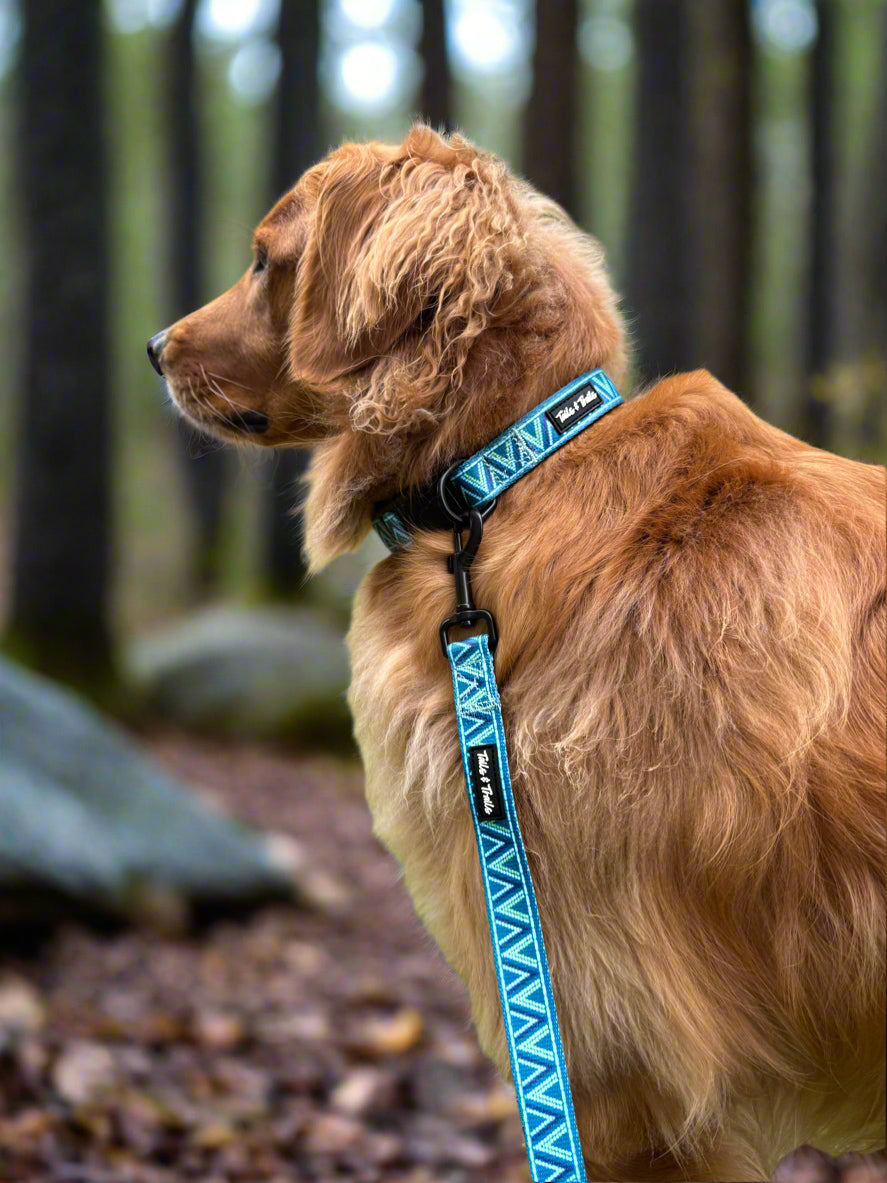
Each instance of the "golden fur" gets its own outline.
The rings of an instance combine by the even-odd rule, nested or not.
[[[495,613],[503,637],[496,658],[517,807],[536,886],[589,1179],[740,1181],[768,1177],[779,1157],[806,1140],[834,1153],[884,1145],[885,472],[813,449],[761,421],[707,372],[675,375],[608,415],[511,488],[489,520],[473,574],[476,602]],[[162,363],[174,395],[190,417],[231,437],[225,407],[262,410],[270,417],[264,444],[315,444],[306,509],[307,548],[314,569],[363,540],[374,503],[474,450],[577,374],[598,365],[622,382],[624,334],[597,243],[577,231],[560,210],[458,136],[446,140],[419,126],[400,147],[347,145],[308,172],[256,231],[262,269],[169,331]],[[503,1074],[509,1072],[474,839],[463,783],[449,672],[436,632],[454,605],[445,559],[452,541],[444,531],[420,534],[411,549],[378,562],[359,588],[349,640],[354,675],[349,695],[377,834],[399,860],[419,915],[468,986],[478,1037]]]

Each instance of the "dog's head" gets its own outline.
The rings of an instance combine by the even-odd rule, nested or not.
[[[534,403],[583,370],[605,365],[618,382],[623,366],[623,332],[597,243],[577,231],[561,210],[458,135],[445,138],[418,125],[398,148],[378,144],[346,145],[306,172],[254,232],[254,264],[229,291],[150,340],[149,353],[181,411],[199,426],[229,439],[272,445],[317,445],[306,535],[315,566],[361,541],[374,500],[427,479],[440,464],[474,450]]]

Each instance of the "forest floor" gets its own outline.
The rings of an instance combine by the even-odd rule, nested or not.
[[[416,920],[394,864],[373,837],[357,764],[302,757],[255,745],[227,746],[164,733],[147,741],[156,759],[245,821],[296,840],[314,866],[333,876],[310,908],[277,904],[177,933],[171,925],[105,933],[67,924],[27,952],[6,950],[0,962],[0,1179],[17,1183],[154,1183],[294,1180],[426,1183],[516,1183],[527,1178],[513,1096],[484,1059],[471,1032],[466,992]]]

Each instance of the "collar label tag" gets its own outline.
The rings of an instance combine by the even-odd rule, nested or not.
[[[495,744],[472,746],[468,750],[474,799],[475,811],[479,821],[502,821],[506,819],[506,814],[502,792],[498,752]]]
[[[593,386],[589,383],[569,395],[546,411],[546,416],[559,435],[563,434],[566,430],[602,405],[603,399]]]

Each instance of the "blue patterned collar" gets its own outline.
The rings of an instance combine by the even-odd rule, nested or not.
[[[486,507],[502,492],[577,434],[622,402],[621,396],[603,370],[597,369],[582,375],[557,391],[475,454],[452,469],[447,484],[449,491],[464,509]],[[437,480],[421,488],[407,491],[388,501],[376,505],[372,526],[390,551],[400,551],[409,546],[415,530],[451,528],[452,519],[441,506],[438,497],[438,484]]]

